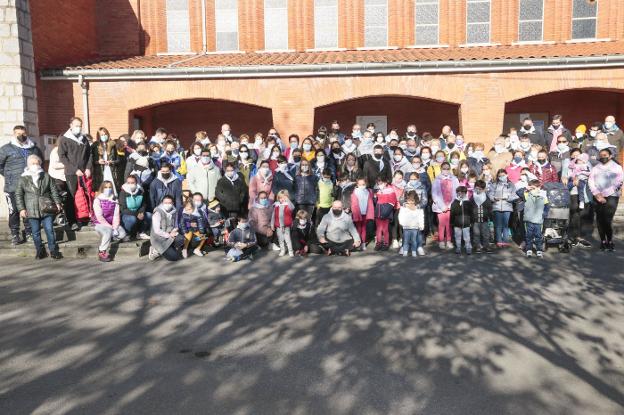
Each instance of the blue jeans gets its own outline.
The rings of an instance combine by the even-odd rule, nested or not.
[[[54,217],[51,215],[47,215],[40,218],[30,218],[28,219],[32,232],[33,239],[36,250],[38,251],[42,248],[41,231],[41,227],[43,226],[47,238],[47,242],[48,248],[50,252],[54,252],[58,250],[56,243],[55,234],[53,227],[53,221]]]
[[[512,212],[504,211],[494,211],[495,239],[496,243],[502,243],[500,242],[509,243],[509,220]]]
[[[402,251],[405,253],[416,252],[417,248],[421,246],[421,231],[417,229],[407,229],[403,228],[403,238]]]
[[[454,227],[454,232],[456,248],[456,253],[461,253],[462,239],[463,238],[464,245],[467,253],[469,254],[472,253],[472,248],[470,234],[470,227],[464,227],[466,228],[458,227]]]
[[[526,251],[532,250],[533,243],[535,246],[536,251],[543,251],[543,245],[542,224],[538,224],[529,222],[524,222],[525,228],[525,235]]]
[[[137,232],[149,233],[150,228],[151,224],[151,218],[152,214],[145,211],[143,220],[139,220],[136,216],[132,215],[122,215],[121,221],[124,228],[128,234],[131,234]],[[139,225],[139,231],[136,230],[137,225]]]

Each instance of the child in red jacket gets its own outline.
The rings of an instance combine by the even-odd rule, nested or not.
[[[373,194],[372,190],[367,188],[366,183],[366,179],[362,177],[357,179],[356,186],[351,196],[351,203],[352,219],[362,242],[361,247],[362,252],[366,250],[366,233],[368,220],[374,220],[374,213]]]
[[[294,206],[289,198],[289,194],[287,190],[280,190],[277,195],[277,201],[274,205],[274,211],[271,217],[271,229],[277,234],[280,250],[279,256],[284,256],[286,253],[286,248],[288,248],[288,253],[290,257],[294,257],[294,253],[292,245],[291,234],[291,229],[293,222],[293,214]]]
[[[388,250],[390,241],[389,234],[389,224],[394,215],[395,209],[398,209],[399,205],[397,197],[393,187],[389,185],[385,179],[381,178],[378,181],[377,186],[378,190],[376,194],[375,216],[376,232],[376,251],[383,250]]]

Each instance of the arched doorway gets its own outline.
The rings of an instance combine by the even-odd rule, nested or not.
[[[504,131],[508,132],[510,127],[519,128],[524,117],[529,114],[537,128],[547,128],[553,115],[557,114],[562,115],[564,124],[572,133],[579,124],[584,124],[589,128],[591,124],[598,121],[602,122],[607,115],[614,115],[620,123],[624,122],[624,91],[620,90],[594,89],[572,89],[541,94],[528,97],[506,103],[505,110]]]
[[[351,131],[352,125],[357,122],[363,123],[367,120],[385,120],[386,128],[377,128],[387,134],[387,129],[398,128],[400,136],[404,133],[408,124],[416,124],[420,134],[428,130],[435,136],[439,135],[443,125],[450,125],[456,133],[459,133],[459,105],[451,103],[409,96],[371,96],[347,100],[315,108],[314,125],[316,129],[323,124],[329,128],[332,121],[337,120],[340,124],[343,131],[347,133]],[[367,126],[362,125],[362,130]]]
[[[223,123],[229,123],[234,134],[238,136],[245,133],[251,135],[259,131],[265,133],[272,127],[273,121],[272,110],[268,108],[226,100],[198,99],[168,102],[141,108],[130,111],[130,130],[138,128],[143,129],[148,135],[153,134],[156,128],[163,127],[170,132],[178,135],[183,145],[187,146],[193,142],[196,131],[206,131],[211,139],[214,139],[219,132]]]

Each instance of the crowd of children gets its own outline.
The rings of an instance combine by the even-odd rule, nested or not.
[[[350,255],[354,250],[365,251],[372,241],[376,251],[395,250],[402,255],[424,256],[428,240],[437,243],[437,248],[471,255],[508,247],[514,242],[529,256],[542,257],[544,249],[543,223],[550,204],[543,186],[547,183],[563,183],[571,195],[569,239],[572,246],[589,247],[595,222],[602,250],[614,251],[612,222],[622,188],[622,168],[617,159],[624,145],[624,135],[609,115],[604,123],[595,122],[589,130],[582,124],[572,133],[563,126],[561,116],[554,116],[551,125],[541,132],[528,117],[520,127],[496,138],[490,152],[482,142],[468,142],[446,125],[438,137],[426,132],[419,136],[413,124],[402,137],[395,128],[382,135],[372,123],[363,129],[357,124],[345,135],[336,121],[303,139],[294,134],[285,139],[273,128],[267,134],[234,136],[226,123],[213,140],[204,132],[198,132],[189,150],[182,149],[179,138],[160,127],[150,140],[141,130],[110,141],[108,131],[101,127],[93,138],[85,168],[78,177],[91,175],[96,192],[90,221],[101,236],[99,260],[110,261],[109,248],[112,240],[151,239],[150,259],[181,260],[191,254],[202,257],[207,250],[216,247],[226,250],[226,259],[234,261],[252,257],[260,247],[279,251],[279,256],[304,256],[313,253]],[[60,140],[82,139],[73,118],[72,127]],[[78,231],[82,223],[70,220],[69,226]],[[26,182],[16,190],[22,200]]]

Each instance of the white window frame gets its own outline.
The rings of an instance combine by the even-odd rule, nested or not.
[[[364,48],[361,49],[382,49],[389,48],[389,1],[385,0],[386,16],[386,22],[385,26],[386,32],[386,44],[383,46],[370,46],[366,44],[366,30],[364,30]],[[364,1],[364,25],[366,29],[366,4],[365,0]],[[382,5],[374,5],[378,7]]]
[[[491,37],[492,31],[492,0],[466,0],[466,30],[465,34],[466,36],[466,40],[465,44],[469,46],[491,45],[492,41]],[[489,7],[489,22],[478,22],[468,23],[468,3],[488,3]],[[481,25],[486,23],[488,24],[488,41],[486,42],[470,43],[468,40],[468,32],[469,26],[474,25]]]
[[[263,34],[265,42],[265,47],[264,51],[270,51],[268,52],[277,51],[289,51],[289,41],[290,41],[289,37],[288,4],[288,0],[286,0],[286,8],[285,6],[286,14],[286,23],[285,27],[286,31],[286,48],[267,48],[266,45],[267,34],[266,15],[267,6],[266,5],[266,0],[263,0],[263,14],[264,18],[263,20],[264,30]],[[270,9],[285,9],[283,8],[272,8]]]
[[[340,24],[337,24],[336,33],[335,46],[319,46],[317,40],[317,25],[316,23],[317,9],[335,9],[336,17],[338,22],[339,10],[339,6],[340,0],[335,0],[335,6],[316,6],[316,0],[314,0],[313,9],[314,7],[314,50],[339,50],[339,38]]]
[[[414,3],[414,46],[423,47],[439,45],[440,41],[440,0],[426,0],[422,1],[416,0]],[[437,23],[433,24],[428,23],[426,24],[419,24],[416,19],[416,10],[419,4],[435,4],[437,7],[437,13],[438,19]],[[418,27],[430,27],[435,25],[437,29],[437,39],[436,43],[432,44],[428,44],[418,43],[418,37],[417,35],[418,31]]]
[[[536,19],[532,19],[522,20],[520,16],[522,5],[523,0],[519,0],[518,24],[518,36],[517,43],[540,43],[544,41],[544,24],[545,4],[545,0],[541,0],[542,2],[542,14],[540,20]],[[536,22],[541,21],[541,39],[535,40],[520,40],[520,27],[522,23],[527,23]]]
[[[571,24],[570,33],[570,39],[573,41],[577,41],[590,40],[597,39],[598,31],[599,1],[594,2],[596,9],[596,13],[594,17],[586,17],[576,18],[574,17],[575,5],[575,1],[571,0],[572,4]],[[595,25],[595,31],[593,37],[576,38],[573,37],[574,29],[574,22],[580,20],[595,20],[596,24]]]
[[[186,8],[185,13],[187,21],[187,32],[174,32],[170,31],[169,17],[169,13],[171,12],[167,6],[167,1],[165,1],[165,13],[167,32],[166,34],[167,38],[167,54],[175,55],[176,54],[189,54],[193,53],[191,50],[191,36],[190,11],[189,0],[186,0]],[[185,50],[179,50],[175,51],[171,49],[171,44],[169,41],[169,35],[174,34],[185,34],[188,38],[188,48]],[[179,12],[182,10],[175,10],[175,12]]]
[[[236,38],[237,40],[236,49],[232,49],[222,50],[218,49],[217,34],[220,33],[231,33],[234,31],[218,31],[217,28],[218,25],[217,20],[217,10],[220,10],[216,7],[219,0],[215,0],[214,6],[215,26],[215,51],[221,53],[227,53],[238,52],[240,49],[240,37],[238,11],[239,7],[238,0],[236,2]]]

